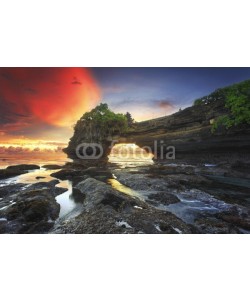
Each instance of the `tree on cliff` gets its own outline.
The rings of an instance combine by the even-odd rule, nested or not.
[[[87,112],[82,116],[81,121],[86,121],[90,124],[94,126],[97,131],[99,131],[100,135],[104,137],[109,135],[116,134],[120,134],[126,131],[128,126],[128,124],[127,119],[125,115],[120,113],[115,113],[109,109],[108,105],[105,103],[101,103],[89,112]]]
[[[134,119],[133,119],[131,114],[130,114],[128,111],[125,115],[127,119],[128,126],[131,127],[133,125],[134,121]]]
[[[214,131],[221,125],[225,126],[228,130],[231,127],[241,125],[250,125],[250,80],[243,82],[239,84],[232,85],[224,90],[225,100],[225,107],[229,109],[229,114],[225,115],[218,118],[213,125],[212,131]]]

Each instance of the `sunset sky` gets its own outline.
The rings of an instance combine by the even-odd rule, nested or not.
[[[0,154],[4,152],[8,146],[8,151],[18,151],[30,149],[34,151],[56,151],[65,146],[72,135],[72,127],[83,113],[93,108],[100,102],[106,102],[113,111],[123,113],[130,112],[135,120],[139,121],[162,116],[170,114],[191,105],[194,99],[205,95],[218,88],[250,78],[250,68],[0,68]]]

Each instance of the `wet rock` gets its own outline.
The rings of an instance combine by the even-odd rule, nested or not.
[[[56,187],[56,186],[59,182],[60,181],[55,179],[48,182],[38,182],[34,184],[25,184],[19,183],[7,185],[0,187],[0,198],[4,198],[11,195],[17,194],[23,190],[29,191],[39,189],[50,189],[50,192],[55,196],[56,196],[66,191],[67,189],[59,187]]]
[[[77,181],[77,177],[81,181],[87,176],[93,177],[102,178],[102,180],[106,178],[111,178],[112,176],[110,172],[106,169],[102,169],[95,167],[90,167],[86,169],[69,169],[67,168],[51,174],[52,177],[58,178],[62,180],[67,180],[65,179]]]
[[[179,198],[173,194],[166,192],[157,192],[159,193],[149,195],[148,198],[149,200],[147,202],[156,204],[160,204],[167,205],[176,203],[180,202]]]
[[[5,218],[0,218],[0,234],[6,233],[7,227],[7,219]]]
[[[99,204],[108,205],[117,211],[121,209],[125,209],[125,207],[132,207],[136,205],[145,206],[145,204],[138,199],[130,197],[120,192],[115,190],[109,185],[93,178],[88,178],[78,184],[75,188],[79,190],[83,194],[85,195],[84,206],[88,209],[92,208]]]
[[[5,169],[1,169],[0,172],[0,179],[5,179],[21,175],[26,173],[30,170],[40,169],[40,167],[36,165],[32,165],[20,164],[22,165],[17,165],[9,166]]]
[[[214,216],[205,216],[202,218],[200,218],[195,221],[195,225],[200,232],[200,233],[211,234],[237,234],[241,233],[239,229],[235,226],[234,225],[217,218]]]
[[[205,185],[203,184],[208,184],[212,181],[207,178],[198,174],[194,175],[188,175],[184,174],[180,175],[175,174],[177,175],[167,175],[165,178],[169,188],[172,189],[182,189],[194,187],[199,187]]]
[[[102,206],[97,208],[94,208],[87,212],[83,212],[76,217],[72,219],[63,221],[62,223],[57,223],[51,233],[63,234],[110,234],[115,233],[113,234],[124,233],[134,233],[134,230],[121,227],[116,225],[116,223],[119,218],[119,214],[115,211],[108,207]]]
[[[59,180],[52,180],[48,182],[39,182],[28,186],[25,190],[28,191],[43,189],[49,189],[50,193],[55,197],[67,191],[67,189],[65,188],[60,187],[56,187],[56,186],[59,182]]]
[[[234,226],[237,226],[238,228],[242,228],[246,230],[250,231],[250,211],[242,211],[236,207],[234,207],[229,210],[224,212],[218,213],[216,216],[217,218],[222,220]]]
[[[194,228],[186,224],[178,218],[169,212],[163,212],[134,197],[131,197],[115,190],[109,185],[92,178],[89,178],[79,184],[75,187],[84,194],[85,198],[83,203],[82,212],[77,216],[69,220],[59,221],[51,232],[54,233],[158,233],[156,234],[163,233],[188,233],[195,232]]]
[[[151,174],[155,174],[159,175],[160,174],[165,175],[182,174],[191,175],[195,174],[195,167],[190,165],[183,165],[185,164],[179,165],[172,164],[166,165],[162,165],[158,164],[152,167],[151,168]]]
[[[68,180],[79,176],[83,176],[84,174],[85,173],[81,170],[67,169],[63,169],[59,171],[51,174],[51,176],[59,179],[64,180],[68,179]]]
[[[63,167],[61,165],[51,164],[46,164],[48,165],[43,165],[42,168],[44,168],[48,170],[55,170],[60,169]]]
[[[63,167],[63,169],[68,169],[81,170],[91,168],[95,169],[100,168],[106,168],[107,166],[107,160],[103,161],[101,160],[95,161],[97,160],[87,160],[79,159],[75,159],[71,162],[67,162]],[[98,168],[97,166],[98,164]]]
[[[15,184],[11,184],[4,186],[0,187],[0,198],[3,198],[12,194],[14,194],[20,192],[26,185],[27,184],[17,183]]]
[[[19,164],[21,165],[17,165],[9,166],[5,169],[7,170],[20,171],[26,171],[31,170],[40,169],[40,166],[33,164]]]
[[[168,190],[168,185],[167,181],[163,178],[155,176],[155,174],[152,178],[150,175],[141,173],[132,173],[126,170],[115,170],[114,173],[118,180],[123,184],[135,190],[140,191],[138,190],[151,191],[161,191]]]
[[[0,211],[0,218],[3,218],[7,220],[7,224],[4,224],[6,232],[11,233],[43,233],[46,226],[47,230],[54,226],[54,221],[58,218],[60,210],[60,206],[52,195],[49,189],[40,189],[38,190],[27,190],[18,194],[9,197],[12,202],[9,206],[5,208]]]
[[[28,172],[29,171],[19,170],[5,169],[1,169],[0,172],[0,179],[5,179],[21,175]]]
[[[57,224],[51,233],[76,233],[80,234],[85,233],[101,234],[112,233],[128,233],[136,234],[140,233],[153,234],[169,234],[192,233],[197,233],[198,231],[192,226],[186,224],[169,212],[164,212],[151,208],[142,209],[132,208],[129,212],[123,211],[117,211],[106,205],[99,205],[87,211],[84,211],[74,218]]]
[[[245,171],[249,172],[250,168],[250,164],[249,162],[241,161],[237,161],[232,164],[232,169],[238,170],[241,171]]]
[[[196,233],[195,228],[190,225],[186,224],[170,212],[162,211],[156,209],[152,207],[148,207],[147,209],[141,210],[135,210],[130,214],[126,216],[126,220],[135,231],[138,232],[142,231],[143,233],[154,234],[169,234],[192,233]]]

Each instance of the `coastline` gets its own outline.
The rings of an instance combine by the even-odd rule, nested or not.
[[[48,169],[38,166],[33,170],[26,170],[23,174],[0,180],[0,233],[150,233],[157,234],[172,233],[176,234],[185,233],[250,233],[250,205],[249,201],[250,179],[246,169],[236,169],[227,164],[218,165],[208,162],[196,165],[185,162],[155,162],[151,165],[148,161],[140,164],[136,161],[109,163],[106,167],[94,167],[84,168],[73,162],[59,165],[57,170],[55,165],[46,164]],[[21,164],[13,168],[20,168]],[[20,210],[20,206],[26,209]],[[53,166],[51,171],[49,166]]]

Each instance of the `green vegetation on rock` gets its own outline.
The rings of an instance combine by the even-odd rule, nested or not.
[[[89,112],[86,112],[82,117],[80,121],[82,122],[86,121],[91,124],[95,126],[93,127],[97,130],[104,136],[110,135],[118,133],[120,134],[126,131],[128,127],[128,120],[126,116],[126,115],[119,113],[115,113],[109,109],[108,105],[104,103],[101,103]]]
[[[205,105],[211,103],[211,102],[220,100],[224,101],[224,106],[228,109],[228,113],[224,115],[218,117],[212,125],[212,132],[215,132],[221,125],[227,129],[228,129],[234,126],[245,125],[247,124],[250,125],[250,79],[230,86],[225,88],[219,89],[214,92],[208,96],[195,100],[194,103],[195,106],[200,105]]]

